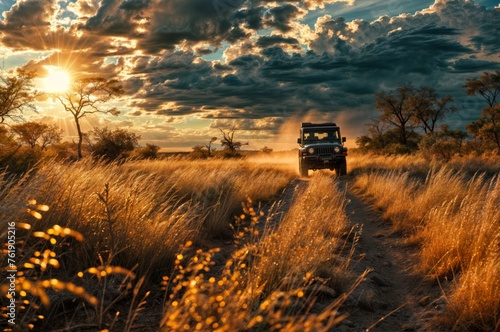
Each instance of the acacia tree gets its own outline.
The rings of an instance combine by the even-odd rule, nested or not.
[[[123,93],[123,89],[118,80],[114,79],[109,80],[101,77],[91,77],[82,79],[77,81],[73,84],[71,89],[67,92],[56,96],[66,111],[71,113],[75,122],[78,135],[78,145],[77,147],[78,159],[82,159],[82,151],[83,133],[81,127],[80,120],[87,115],[97,113],[117,115],[121,112],[115,108],[101,108],[104,104],[115,98],[120,97]]]
[[[8,77],[0,76],[0,123],[4,123],[5,119],[13,119],[16,117],[26,109],[36,110],[33,103],[41,93],[36,90],[33,90],[33,86],[32,81],[35,76],[35,72],[18,69],[16,77]]]
[[[445,117],[447,114],[457,112],[457,108],[451,105],[454,99],[449,96],[440,97],[434,88],[423,86],[421,88],[415,91],[413,96],[411,99],[411,105],[414,109],[414,114],[413,123],[416,125],[421,125],[426,135],[427,134],[434,135],[436,128],[437,122]]]
[[[26,144],[33,149],[35,146],[39,145],[43,151],[48,145],[61,142],[62,136],[62,130],[56,125],[50,125],[34,122],[26,122],[12,126],[12,131],[18,136],[18,140],[22,143]]]
[[[467,95],[474,95],[478,94],[484,98],[490,108],[492,108],[496,103],[496,99],[500,92],[500,71],[496,71],[492,73],[486,72],[478,79],[467,79],[463,87],[467,89]]]
[[[439,121],[443,119],[446,115],[457,111],[456,107],[452,106],[453,99],[448,96],[442,97],[437,94],[436,90],[430,87],[424,86],[417,89],[410,84],[401,84],[396,90],[387,92],[380,92],[375,95],[376,107],[381,114],[378,120],[369,125],[369,136],[361,136],[358,141],[366,147],[386,146],[395,143],[392,138],[396,132],[399,138],[397,142],[408,149],[410,145],[415,144],[415,139],[419,139],[419,135],[416,129],[420,127],[426,135],[434,135]],[[384,124],[389,126],[389,128],[383,126]]]
[[[407,146],[409,137],[413,134],[413,127],[411,121],[415,114],[415,109],[412,104],[415,93],[413,87],[409,84],[401,84],[395,91],[385,92],[378,92],[375,96],[375,107],[381,112],[380,119],[383,121],[388,123],[399,130],[399,138],[400,144]]]

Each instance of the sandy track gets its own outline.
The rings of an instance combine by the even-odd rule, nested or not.
[[[439,289],[434,285],[415,272],[414,266],[417,261],[416,253],[418,248],[406,243],[403,236],[392,231],[390,224],[382,219],[379,211],[372,209],[368,203],[355,193],[348,179],[343,179],[338,182],[339,189],[346,191],[346,210],[351,226],[357,226],[360,231],[352,266],[354,274],[361,275],[366,269],[370,272],[345,303],[344,310],[349,313],[349,317],[341,325],[339,330],[348,331],[406,331],[427,330],[426,322],[440,295]]]
[[[381,212],[373,209],[367,201],[358,195],[352,186],[353,179],[347,177],[338,181],[338,189],[346,194],[346,212],[351,226],[358,231],[357,241],[351,267],[353,278],[362,275],[366,270],[370,271],[361,283],[349,297],[342,308],[342,313],[348,313],[349,317],[342,323],[334,328],[334,331],[429,331],[427,320],[440,311],[440,298],[441,292],[435,284],[416,273],[414,267],[418,259],[416,255],[418,248],[413,245],[409,245],[402,235],[393,232],[390,223],[381,219]],[[275,226],[287,212],[292,203],[295,193],[302,191],[307,185],[308,179],[297,179],[292,182],[282,193],[279,199],[271,209],[265,224]]]

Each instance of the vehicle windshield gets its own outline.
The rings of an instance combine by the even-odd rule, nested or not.
[[[336,142],[340,141],[340,137],[339,132],[338,130],[324,129],[309,129],[308,131],[304,130],[303,135],[303,141],[306,142]]]

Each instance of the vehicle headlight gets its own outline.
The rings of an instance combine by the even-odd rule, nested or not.
[[[314,154],[315,151],[314,148],[310,147],[308,150],[309,155],[310,154]]]
[[[334,152],[336,153],[340,153],[341,152],[341,148],[339,146],[335,146],[334,148]]]

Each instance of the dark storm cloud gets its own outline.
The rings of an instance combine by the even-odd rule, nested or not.
[[[263,119],[279,124],[274,118],[284,118],[313,110],[325,113],[347,109],[366,110],[368,115],[373,109],[373,94],[382,89],[390,89],[405,81],[439,87],[443,91],[464,95],[461,87],[465,79],[499,67],[500,35],[500,9],[488,9],[466,0],[436,0],[433,6],[412,15],[383,16],[371,22],[359,19],[350,21],[333,13],[318,18],[314,26],[304,24],[303,19],[309,10],[339,1],[333,0],[292,0],[286,1],[234,0],[91,0],[68,4],[66,9],[78,17],[66,26],[51,25],[63,3],[55,0],[26,0],[18,3],[5,13],[5,19],[0,21],[1,45],[17,49],[64,50],[45,59],[39,64],[49,64],[63,53],[71,64],[78,56],[80,71],[111,76],[120,74],[134,111],[132,115],[148,114],[179,117],[198,113],[201,117],[220,120],[241,119],[240,127],[267,128],[258,120]],[[223,51],[225,55],[216,61],[204,60],[218,57]]]
[[[177,70],[162,70],[151,83],[144,84],[155,88],[147,89],[139,98],[146,100],[157,99],[157,104],[141,105],[151,111],[157,109],[159,103],[173,101],[178,105],[193,106],[191,113],[209,113],[203,116],[210,118],[230,118],[247,118],[256,119],[273,115],[288,116],[296,112],[317,109],[328,111],[349,103],[342,102],[337,96],[344,94],[340,85],[345,79],[338,66],[333,66],[332,71],[309,69],[323,58],[311,53],[305,56],[298,54],[289,55],[277,46],[263,50],[261,55],[242,56],[230,62],[233,73],[226,74],[204,63],[192,63],[181,70],[182,62],[175,61]],[[165,59],[161,65],[151,63],[146,69],[149,73],[158,72],[162,68],[171,68],[171,59]],[[367,88],[355,92],[359,94],[372,93],[373,89]],[[339,85],[337,95],[333,94],[335,85]],[[184,54],[186,61],[193,56]],[[165,114],[171,114],[167,108]],[[288,111],[281,111],[284,106]],[[214,109],[219,111],[213,114]]]
[[[29,0],[22,2],[18,2],[12,6],[11,10],[5,13],[5,21],[0,26],[1,30],[14,30],[31,27],[29,28],[41,27],[50,25],[50,20],[55,11],[55,7],[56,1],[54,0],[41,1],[37,0]]]
[[[124,2],[120,0],[104,0],[96,14],[85,23],[82,28],[94,34],[110,36],[123,36],[136,38],[138,42],[138,47],[151,55],[162,50],[172,50],[180,43],[186,42],[194,45],[199,42],[206,42],[217,47],[224,40],[234,42],[247,36],[240,28],[233,16],[244,2],[243,0],[161,0],[157,1],[147,0],[131,0]],[[244,14],[240,18],[244,20]]]
[[[287,32],[292,30],[291,23],[294,20],[302,13],[298,8],[290,4],[286,4],[281,6],[270,9],[266,15],[266,26],[274,28],[281,32]]]
[[[103,35],[116,36],[139,37],[141,34],[136,30],[139,26],[139,20],[148,18],[148,7],[152,5],[152,0],[132,0],[124,2],[120,0],[103,0],[100,5],[96,14],[88,20],[81,28],[94,34]]]
[[[288,38],[281,36],[273,35],[275,36],[263,36],[259,38],[256,44],[258,46],[262,48],[264,48],[278,44],[284,44],[295,45],[299,45],[298,39],[289,37]]]
[[[463,29],[469,33],[467,34],[478,51],[482,50],[487,54],[494,54],[499,52],[500,48],[500,29],[498,29],[498,22],[500,22],[500,8],[490,9],[476,5],[473,1],[453,0],[455,1],[437,1],[434,7],[442,22],[451,26]]]
[[[192,107],[186,106],[181,107],[172,109],[162,109],[155,112],[156,115],[161,115],[178,116],[182,116],[189,115],[194,113]]]
[[[162,49],[172,49],[177,44],[184,40],[189,43],[206,42],[217,47],[226,37],[233,41],[246,35],[240,29],[231,22],[231,17],[243,3],[245,1],[227,0],[163,0],[156,6],[151,14],[152,15],[150,32],[144,39],[140,41],[140,46],[144,47],[147,51],[153,53]]]
[[[260,5],[259,7],[248,9],[244,9],[237,11],[232,18],[238,22],[243,23],[244,28],[255,30],[259,30],[263,28],[263,14],[266,8]]]
[[[4,12],[4,21],[0,20],[0,41],[3,46],[18,50],[57,50],[63,53],[73,55],[65,62],[74,62],[74,54],[84,51],[102,41],[91,36],[76,36],[74,26],[67,29],[59,25],[54,24],[58,8],[58,1],[52,0],[43,1],[35,0],[28,0],[26,1],[19,1],[11,7],[9,11]]]
[[[121,9],[139,12],[142,10],[146,9],[150,6],[153,1],[154,0],[126,0],[128,1],[123,1],[119,8]]]
[[[361,48],[355,57],[356,61],[351,62],[356,66],[372,71],[397,71],[399,75],[404,74],[415,73],[423,75],[431,75],[439,71],[447,68],[450,60],[458,56],[469,54],[473,52],[471,49],[464,46],[459,42],[455,40],[447,38],[453,30],[449,29],[436,28],[431,26],[415,29],[397,31],[384,38],[380,38],[374,43]],[[445,32],[441,35],[439,32]]]
[[[466,73],[475,72],[489,71],[496,70],[500,70],[500,63],[498,62],[479,60],[471,58],[467,58],[465,59],[460,59],[456,61],[452,64],[451,69],[454,72]]]
[[[252,130],[263,131],[267,131],[274,132],[276,135],[279,131],[280,126],[284,123],[284,119],[277,117],[267,117],[269,118],[255,119],[246,119],[238,118],[233,120],[231,119],[216,119],[210,126],[211,128],[218,129],[239,130],[248,131]]]
[[[56,9],[56,5],[57,1],[53,0],[44,1],[32,0],[15,3],[9,11],[3,12],[4,20],[0,22],[1,45],[15,49],[35,49],[40,50],[49,49],[54,46],[57,41],[67,42],[73,37],[65,36],[61,28],[54,31],[47,31]]]
[[[176,52],[158,62],[148,62],[143,70],[152,74],[145,86],[155,86],[139,97],[146,99],[156,98],[159,104],[172,102],[185,108],[184,113],[201,113],[203,117],[217,119],[259,119],[271,116],[285,117],[314,110],[322,112],[333,112],[349,108],[373,108],[373,94],[383,87],[396,87],[400,82],[411,81],[418,85],[439,85],[451,73],[477,72],[496,66],[497,62],[472,59],[478,51],[472,43],[463,42],[468,40],[477,40],[477,29],[471,30],[471,23],[464,24],[452,16],[460,7],[462,2],[453,1],[435,6],[434,10],[395,18],[383,17],[373,22],[357,21],[348,23],[342,18],[320,18],[314,36],[309,42],[310,52],[290,52],[283,49],[288,45],[298,45],[299,39],[293,37],[276,35],[260,36],[254,40],[253,46],[247,42],[234,47],[241,55],[233,57],[225,64],[210,65],[207,61],[195,62],[195,55],[188,53],[178,53],[178,58],[174,61]],[[284,24],[274,28],[283,31],[298,13],[289,6],[283,5],[265,13],[261,10],[255,11],[264,14],[264,24],[268,24],[271,15],[273,20]],[[492,16],[486,9],[476,6],[467,6],[467,17],[474,17],[479,21]],[[242,21],[249,16],[248,10],[243,14],[235,15]],[[174,111],[167,108],[163,112],[171,116]],[[477,26],[484,28],[490,26],[483,22]],[[490,41],[490,49],[494,49],[494,41]]]

